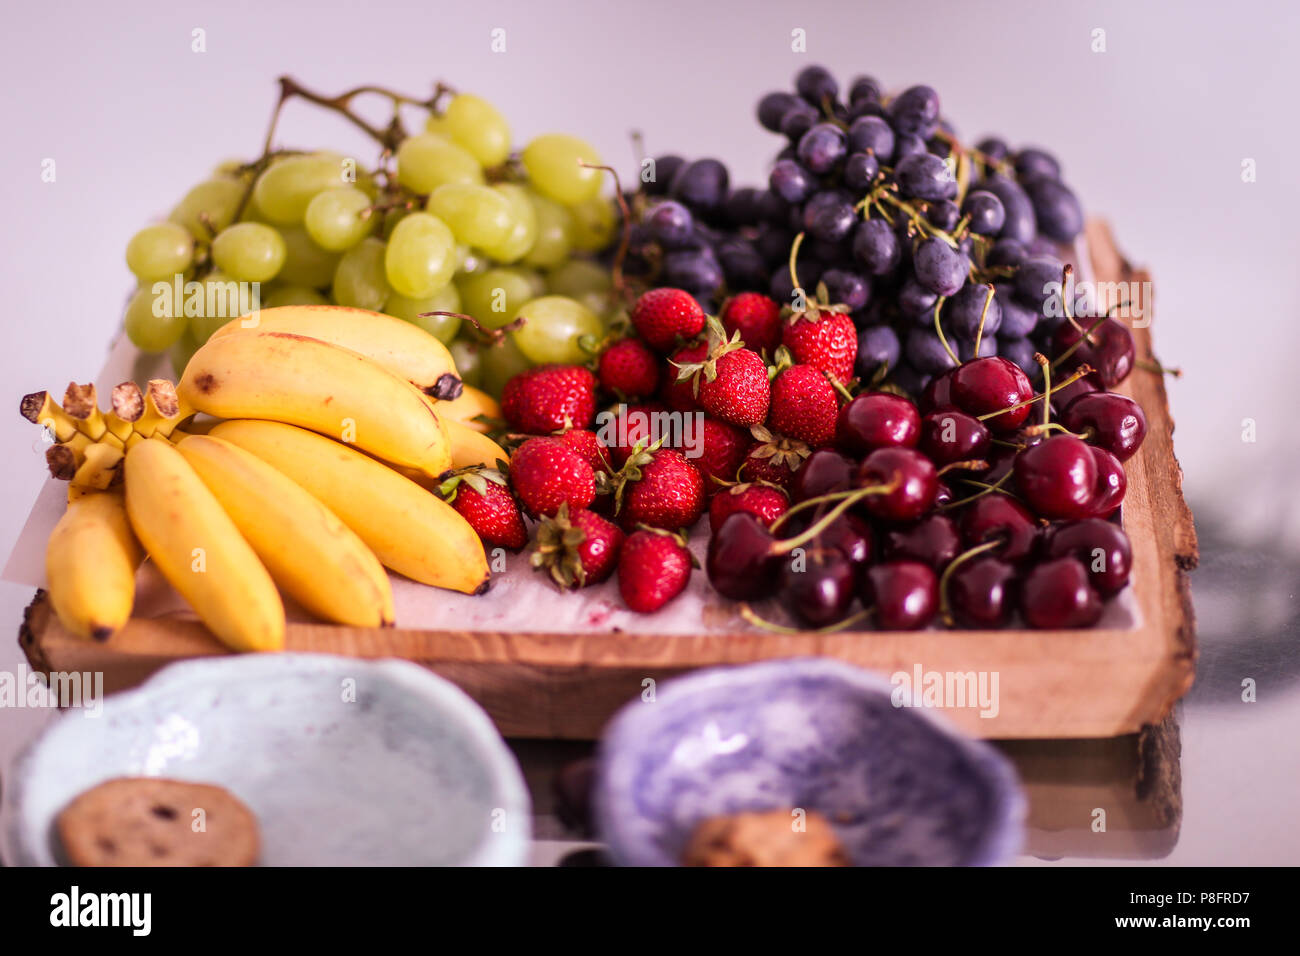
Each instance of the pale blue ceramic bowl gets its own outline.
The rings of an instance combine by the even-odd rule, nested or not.
[[[616,714],[602,739],[594,801],[597,825],[617,864],[639,866],[676,866],[692,830],[704,817],[750,810],[800,807],[827,815],[856,865],[995,865],[1008,861],[1022,847],[1025,801],[1011,764],[991,746],[962,736],[925,709],[894,707],[889,682],[866,671],[829,659],[789,659],[699,672],[661,684],[652,703],[638,699]]]
[[[61,859],[51,827],[59,811],[78,794],[111,777],[156,775],[225,786],[248,805],[260,821],[263,865],[521,865],[526,861],[531,831],[531,806],[519,766],[485,712],[453,684],[412,663],[305,654],[243,654],[172,664],[136,689],[105,698],[98,718],[74,709],[60,716],[16,762],[6,795],[11,861],[20,865],[53,865]]]

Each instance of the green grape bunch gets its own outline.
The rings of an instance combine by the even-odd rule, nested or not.
[[[280,98],[259,159],[224,162],[185,195],[164,221],[146,226],[129,239],[125,260],[139,284],[125,311],[125,331],[132,342],[145,353],[169,352],[177,374],[216,329],[234,317],[211,304],[229,299],[212,293],[230,288],[255,290],[254,307],[334,304],[386,313],[422,327],[463,357],[467,376],[498,392],[508,377],[535,363],[590,361],[589,344],[604,337],[620,306],[608,271],[597,258],[614,240],[619,221],[595,149],[582,139],[559,133],[542,134],[515,151],[508,122],[494,105],[479,96],[438,86],[429,100],[418,100],[369,85],[329,98],[282,77]],[[308,151],[271,148],[281,107],[294,96],[341,114],[376,140],[382,151],[374,167],[335,149]],[[351,100],[362,93],[388,97],[393,106],[394,120],[385,128],[374,127],[352,109]],[[401,110],[422,110],[424,130],[408,135],[402,123]]]

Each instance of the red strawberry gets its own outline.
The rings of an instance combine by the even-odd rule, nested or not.
[[[720,318],[728,333],[738,333],[745,346],[757,352],[767,351],[770,356],[781,340],[780,306],[771,298],[756,292],[744,292],[733,297],[724,304]]]
[[[811,304],[807,311],[794,313],[782,328],[782,344],[790,351],[795,363],[809,365],[834,377],[839,383],[847,383],[852,379],[858,344],[856,327],[848,314],[830,309],[817,307]]]
[[[704,479],[706,495],[714,495],[725,486],[721,482],[735,482],[739,467],[744,460],[752,440],[746,431],[721,420],[705,417],[697,439],[703,443],[698,457],[690,458],[690,453],[695,450],[687,446],[686,453]]]
[[[713,497],[709,509],[709,520],[711,531],[716,532],[727,517],[738,511],[746,511],[756,516],[764,526],[770,526],[773,521],[789,509],[789,500],[785,490],[771,485],[759,483],[743,483],[726,489]]]
[[[766,365],[759,354],[744,347],[737,334],[729,340],[720,322],[711,318],[709,322],[708,353],[703,361],[682,366],[677,374],[680,380],[692,380],[695,393],[701,406],[715,416],[742,426],[760,425],[766,418],[770,400],[770,387]]]
[[[582,456],[557,438],[542,437],[526,440],[513,454],[511,462],[511,483],[520,500],[532,515],[554,516],[562,505],[568,505],[572,510],[583,509],[592,503],[596,495],[595,478],[592,468]]]
[[[830,443],[835,436],[839,406],[837,393],[823,373],[810,365],[795,365],[781,371],[771,383],[771,402],[768,424],[771,429],[816,448]]]
[[[619,560],[618,573],[620,592],[629,609],[641,613],[650,613],[656,611],[683,591],[689,582],[694,560],[686,545],[686,540],[683,535],[656,529],[643,529],[631,534],[624,543]]]
[[[613,343],[601,354],[598,365],[598,378],[602,387],[622,398],[630,400],[653,396],[658,386],[660,358],[640,340],[633,338],[626,338]]]
[[[533,567],[546,570],[560,588],[573,589],[595,584],[606,579],[615,569],[624,538],[623,532],[615,525],[593,512],[581,509],[570,512],[567,505],[562,505],[554,518],[544,518],[538,529],[536,546],[530,560]]]
[[[494,469],[475,468],[450,476],[439,485],[438,492],[471,526],[485,545],[499,546],[514,550],[522,549],[527,542],[528,534],[515,500],[508,487],[506,477]]]
[[[609,449],[611,462],[621,468],[636,444],[646,447],[663,438],[668,438],[667,429],[671,421],[668,409],[656,402],[616,406],[612,413],[612,417],[601,424],[600,436]]]
[[[516,431],[538,435],[547,434],[569,428],[585,428],[590,425],[595,412],[596,378],[588,368],[574,365],[540,365],[515,375],[504,386],[501,403],[502,413],[511,427]]]
[[[609,452],[600,441],[596,433],[590,430],[574,428],[564,432],[555,437],[582,457],[592,468],[594,472],[611,471]]]
[[[641,336],[650,347],[662,354],[668,353],[679,339],[688,341],[696,337],[705,327],[706,315],[691,294],[679,289],[659,288],[647,291],[639,298],[631,313],[631,322]]]
[[[751,434],[758,440],[749,449],[740,470],[740,477],[746,481],[764,481],[783,487],[789,484],[796,472],[810,453],[808,446],[801,442],[778,435],[774,435],[765,428],[757,426],[751,429]]]
[[[702,515],[705,499],[703,477],[679,451],[661,448],[656,450],[644,450],[631,455],[613,483],[616,512],[623,526],[630,529],[639,524],[670,530],[691,527]]]
[[[707,343],[701,341],[678,349],[669,356],[668,374],[664,376],[660,395],[669,408],[678,411],[691,411],[698,408],[699,404],[695,396],[691,381],[677,381],[680,366],[701,363],[706,356],[708,349]]]

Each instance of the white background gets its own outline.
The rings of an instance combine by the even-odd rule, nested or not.
[[[0,415],[0,445],[4,450],[0,551],[7,552],[45,475],[33,428],[15,413],[22,393],[95,377],[131,284],[122,253],[131,232],[166,210],[221,159],[256,155],[273,100],[274,78],[284,71],[325,92],[368,81],[423,95],[437,78],[487,96],[512,120],[517,143],[548,129],[581,134],[630,176],[635,168],[627,131],[643,130],[649,151],[724,158],[736,182],[759,182],[779,143],[753,120],[754,102],[767,89],[785,88],[801,66],[822,61],[843,78],[868,71],[892,89],[923,81],[939,89],[946,114],[968,141],[990,132],[1053,149],[1089,212],[1110,217],[1123,249],[1157,278],[1156,341],[1161,358],[1188,371],[1170,386],[1188,495],[1200,518],[1215,517],[1240,541],[1295,546],[1300,530],[1294,487],[1300,259],[1297,8],[1285,2],[1181,3],[869,3],[781,2],[529,3],[353,2],[83,3],[13,3],[5,12],[5,55],[0,60],[4,146],[0,151],[3,371],[9,414]],[[289,146],[359,146],[342,122],[298,103],[282,121],[280,143]],[[0,583],[0,669],[20,666],[14,635],[30,589]],[[24,739],[36,714],[6,714],[0,721],[0,761]],[[507,52],[490,52],[490,30],[505,28]],[[807,31],[807,55],[790,52],[794,28]],[[57,181],[41,182],[42,160],[56,160]],[[1258,182],[1242,182],[1244,159],[1256,160]],[[1258,442],[1240,440],[1246,418],[1257,422]],[[1270,841],[1261,839],[1244,858],[1269,857]],[[205,30],[206,53],[191,51],[194,29]],[[1105,30],[1105,53],[1091,51],[1095,29]],[[1232,725],[1222,725],[1217,745],[1232,748]],[[1282,813],[1265,795],[1255,814]]]

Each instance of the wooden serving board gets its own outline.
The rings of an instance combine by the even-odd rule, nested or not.
[[[1140,624],[1130,629],[880,632],[844,632],[826,635],[720,631],[670,636],[655,634],[653,616],[639,633],[607,632],[566,634],[358,629],[325,624],[289,623],[287,649],[369,658],[395,657],[414,661],[455,682],[483,706],[506,736],[593,739],[611,714],[654,682],[698,668],[800,656],[830,656],[889,675],[898,672],[997,672],[999,696],[997,716],[981,718],[978,708],[947,708],[945,714],[965,731],[985,739],[1111,737],[1159,723],[1193,683],[1196,646],[1186,575],[1197,563],[1194,524],[1181,494],[1181,472],[1172,447],[1173,425],[1161,376],[1137,369],[1121,389],[1140,403],[1147,416],[1148,434],[1140,452],[1126,463],[1128,486],[1122,519],[1133,546],[1132,589]],[[33,668],[44,672],[103,671],[107,691],[133,686],[164,665],[180,659],[227,653],[199,622],[135,618],[107,644],[82,642],[62,629],[40,591],[27,614],[19,640]],[[1149,276],[1123,260],[1104,222],[1093,221],[1086,230],[1096,282],[1149,283]],[[1152,358],[1149,329],[1134,329],[1139,358]],[[1151,302],[1142,303],[1149,319]]]

